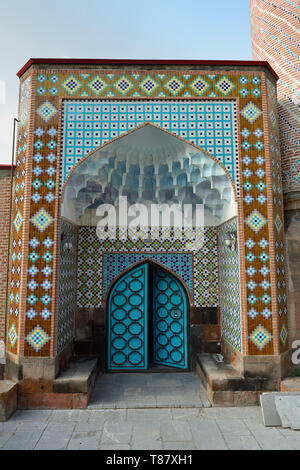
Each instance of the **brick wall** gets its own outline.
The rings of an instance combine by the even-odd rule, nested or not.
[[[252,41],[253,59],[268,61],[280,77],[277,84],[278,94],[278,105],[282,166],[283,188],[285,193],[293,191],[300,191],[300,110],[299,51],[300,37],[299,33],[300,17],[300,7],[299,0],[250,0],[250,6]]]
[[[5,309],[6,293],[7,271],[8,242],[9,230],[9,221],[10,199],[11,170],[9,166],[1,167],[0,165],[0,340],[4,339],[5,333]]]

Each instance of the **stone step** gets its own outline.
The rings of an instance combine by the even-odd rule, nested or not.
[[[53,382],[53,393],[89,393],[93,389],[98,372],[98,358],[82,358],[75,360],[71,360],[69,364],[67,369],[60,374]]]
[[[300,394],[300,377],[290,377],[281,381],[281,391],[284,392],[299,392]]]
[[[197,361],[196,370],[206,389],[209,399],[213,405],[224,406],[234,406],[255,405],[259,405],[259,397],[262,391],[276,390],[277,382],[267,378],[261,377],[245,377],[231,365],[225,362],[217,362],[212,354],[206,354],[205,353],[197,355]]]
[[[17,407],[17,383],[13,382],[9,380],[0,380],[0,421],[6,421],[15,411]]]

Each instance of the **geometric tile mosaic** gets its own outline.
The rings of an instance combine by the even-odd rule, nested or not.
[[[247,104],[247,105],[241,112],[242,116],[244,116],[252,125],[254,122],[262,113],[262,111],[256,106],[251,102]]]
[[[127,101],[75,101],[65,100],[63,106],[63,125],[61,159],[61,186],[65,180],[72,167],[89,152],[111,140],[147,121],[152,122],[170,131],[203,148],[221,162],[228,171],[238,187],[237,142],[236,109],[235,101],[213,101],[165,102],[141,101],[137,102]],[[142,82],[144,87],[146,82]]]
[[[34,349],[34,350],[38,352],[49,340],[50,338],[44,330],[38,324],[25,338],[28,342]]]
[[[221,225],[218,229],[219,266],[219,302],[221,313],[221,323],[222,337],[241,353],[241,323],[240,300],[239,258],[238,253],[238,248],[232,250],[225,245],[225,240],[229,233],[237,232],[237,221],[235,219]]]
[[[47,101],[41,105],[36,111],[37,114],[46,122],[47,122],[58,112],[56,108],[48,101]]]
[[[248,226],[255,232],[258,232],[267,222],[267,221],[262,215],[259,211],[255,210],[248,216],[245,221]]]
[[[11,346],[12,350],[17,340],[18,336],[16,328],[14,323],[13,322],[8,332],[8,336]]]
[[[14,220],[14,225],[16,229],[16,230],[18,233],[20,229],[23,221],[23,218],[21,213],[19,209]]]
[[[61,351],[73,338],[74,324],[75,295],[76,283],[76,258],[77,236],[77,228],[71,224],[64,220],[61,220],[61,237],[62,241],[60,249],[59,277],[58,308],[57,345],[57,352]],[[70,244],[67,250],[66,248],[66,243]]]
[[[41,232],[45,230],[53,221],[54,220],[48,213],[44,208],[42,208],[32,217],[31,221]]]
[[[133,240],[130,236],[125,240],[99,240],[96,234],[95,227],[86,227],[79,227],[78,238],[78,268],[77,303],[78,307],[100,307],[108,287],[115,277],[128,267],[147,257],[153,259],[177,273],[186,283],[193,295],[195,306],[201,306],[214,307],[218,305],[218,273],[216,228],[206,228],[195,231],[195,236],[187,238],[183,235],[181,240],[177,235],[176,239],[171,229],[169,237],[163,240],[159,237],[147,241],[142,239]]]
[[[262,325],[258,325],[258,326],[252,333],[249,337],[252,342],[261,350],[263,350],[265,346],[269,343],[272,338],[272,336]]]
[[[149,254],[143,253],[103,253],[103,297],[104,297],[109,286],[120,273],[129,267],[147,257],[157,262],[173,271],[181,277],[186,282],[192,298],[193,296],[193,283],[192,266],[193,256],[189,253],[153,253]]]
[[[28,130],[30,95],[31,85],[31,78],[29,75],[22,83],[20,87],[20,104],[18,134],[16,142],[15,170],[14,177],[14,192],[12,200],[12,218],[13,222],[12,227],[10,245],[10,291],[8,294],[9,305],[8,306],[7,331],[8,340],[7,343],[7,348],[9,352],[17,353],[17,349],[19,337],[20,299],[22,263],[24,220],[24,191],[25,185],[24,181],[26,162],[26,157],[28,137]]]

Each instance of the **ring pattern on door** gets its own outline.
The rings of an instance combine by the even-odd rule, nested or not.
[[[155,266],[153,276],[153,362],[155,363],[172,367],[187,368],[187,340],[186,336],[187,326],[187,305],[185,293],[179,281],[167,272]]]
[[[107,366],[108,370],[145,370],[149,368],[149,363],[164,365],[170,367],[187,368],[187,304],[186,295],[182,286],[178,280],[168,272],[156,266],[152,267],[149,263],[144,263],[124,274],[114,285],[108,298],[108,355]],[[150,346],[152,346],[151,354],[149,354]],[[152,275],[148,276],[151,268]],[[149,332],[153,336],[149,339]]]

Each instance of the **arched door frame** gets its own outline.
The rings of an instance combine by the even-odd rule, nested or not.
[[[147,263],[164,271],[165,271],[175,278],[181,285],[186,298],[187,312],[187,329],[186,333],[187,343],[187,357],[188,367],[185,369],[180,369],[174,368],[174,372],[185,372],[191,370],[191,343],[190,320],[190,310],[194,305],[191,293],[185,281],[176,273],[169,268],[154,260],[149,257],[135,263],[121,272],[111,283],[108,288],[103,302],[103,306],[105,313],[105,371],[111,373],[132,373],[140,371],[138,370],[115,370],[117,371],[108,370],[108,333],[107,329],[108,325],[109,303],[110,295],[115,285],[122,277],[134,269]],[[143,370],[144,373],[153,372],[148,370]]]

